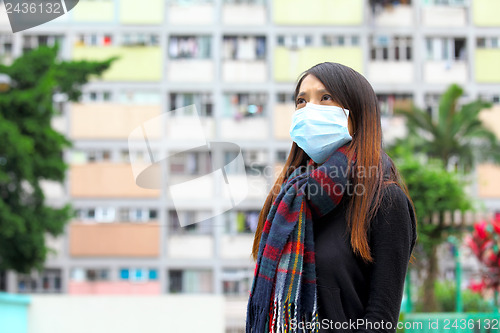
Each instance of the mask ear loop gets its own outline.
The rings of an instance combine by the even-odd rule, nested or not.
[[[351,114],[349,111],[349,115],[347,115],[345,116],[349,119],[347,120],[351,119],[349,118]],[[345,110],[347,109],[343,108],[341,109],[345,112],[343,113],[346,114]],[[350,136],[354,136],[356,134],[356,130],[355,132]]]

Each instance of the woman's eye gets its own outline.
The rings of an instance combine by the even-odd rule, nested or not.
[[[303,103],[306,101],[302,98],[298,98],[300,99],[297,99],[296,104],[298,105]]]
[[[332,97],[329,95],[325,95],[321,98],[324,100],[332,100]]]

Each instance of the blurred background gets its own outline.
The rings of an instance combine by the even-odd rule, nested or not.
[[[0,4],[0,62],[7,66],[23,55],[42,46],[54,46],[58,41],[57,59],[72,61],[102,61],[116,55],[120,57],[98,76],[92,76],[81,86],[81,96],[71,101],[63,94],[55,94],[51,126],[74,144],[64,149],[63,158],[68,167],[64,181],[41,180],[47,206],[60,207],[69,202],[76,212],[59,235],[46,235],[46,246],[54,250],[44,258],[42,268],[21,270],[4,267],[0,274],[0,332],[82,332],[127,331],[160,332],[244,332],[246,305],[255,265],[250,256],[258,215],[266,196],[287,157],[291,142],[288,132],[294,107],[293,92],[299,73],[322,61],[340,62],[362,73],[375,88],[382,113],[384,144],[389,145],[408,136],[407,117],[397,111],[418,108],[432,119],[439,118],[440,99],[451,84],[458,84],[464,91],[456,100],[458,106],[480,99],[489,104],[478,116],[488,130],[500,138],[500,2],[495,0],[414,0],[398,1],[330,0],[81,0],[73,10],[54,20],[34,28],[15,33],[11,31],[4,3]],[[240,151],[221,148],[210,153],[191,146],[192,118],[200,116],[205,139],[235,143],[241,148],[245,171],[249,187],[245,199],[234,207],[222,207],[214,193],[217,186],[208,180],[203,186],[179,194],[179,204],[174,206],[168,184],[204,176],[211,170],[210,158],[216,158],[226,166]],[[471,182],[462,189],[482,205],[467,225],[484,218],[500,220],[500,166],[486,158],[466,173]],[[130,162],[151,163],[169,152],[156,189],[146,189],[136,185]],[[149,152],[129,149],[128,134],[148,120],[191,104],[196,105],[197,115],[190,108],[174,111],[146,135],[152,142]],[[438,254],[437,279],[455,281],[457,272],[453,250],[446,241]],[[461,288],[470,288],[468,277],[478,271],[479,263],[473,256],[461,256]],[[419,296],[406,288],[401,312],[413,311],[408,300]],[[459,161],[451,159],[443,168],[451,172],[462,170]],[[416,287],[423,283],[417,272],[409,275]],[[2,76],[0,82],[8,95],[9,77]],[[163,133],[167,134],[166,146],[154,141]],[[183,228],[178,220],[193,221]]]

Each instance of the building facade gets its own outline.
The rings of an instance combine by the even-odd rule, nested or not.
[[[500,2],[493,0],[410,0],[402,1],[333,0],[151,0],[144,2],[129,0],[81,0],[73,10],[55,20],[12,35],[4,5],[0,4],[0,60],[6,64],[31,48],[60,41],[60,59],[103,59],[116,55],[121,56],[102,77],[85,85],[81,102],[71,103],[55,100],[61,112],[52,125],[74,142],[74,148],[64,154],[70,168],[64,185],[44,183],[48,202],[56,206],[70,201],[78,214],[67,226],[64,237],[47,240],[56,253],[48,259],[44,273],[27,276],[6,272],[0,279],[0,286],[11,292],[27,293],[112,294],[216,293],[227,295],[227,331],[241,327],[254,267],[250,254],[258,214],[278,172],[286,159],[291,143],[288,131],[294,109],[293,96],[294,84],[301,72],[321,61],[335,61],[350,66],[367,77],[379,97],[385,141],[389,142],[406,131],[402,119],[394,115],[394,109],[414,104],[436,115],[439,96],[452,83],[459,83],[465,90],[464,102],[481,96],[496,105],[483,114],[484,120],[500,136],[500,16]],[[221,185],[209,179],[193,189],[177,193],[175,206],[169,186],[202,177],[212,171],[212,158],[226,167],[239,153],[238,149],[223,145],[210,151],[196,147],[192,125],[194,118],[200,119],[206,141],[235,143],[240,148],[245,163],[244,170],[249,187],[245,199],[232,209],[221,202]],[[500,167],[485,162],[477,167],[478,182],[473,190],[489,211],[500,215]],[[140,188],[133,177],[131,163],[154,164],[158,156],[170,156],[160,168],[157,188]],[[152,142],[149,152],[129,149],[128,139],[131,132],[151,119],[162,119],[149,127],[147,133]],[[196,105],[197,114],[184,106]],[[167,137],[166,144],[158,141],[164,133]],[[192,222],[181,228],[179,220]]]

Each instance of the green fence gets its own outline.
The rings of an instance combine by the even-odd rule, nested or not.
[[[500,332],[500,313],[463,313],[452,312],[448,313],[402,313],[399,320],[397,332],[414,333],[412,332],[427,333],[453,333],[457,332],[474,333],[479,333]]]

